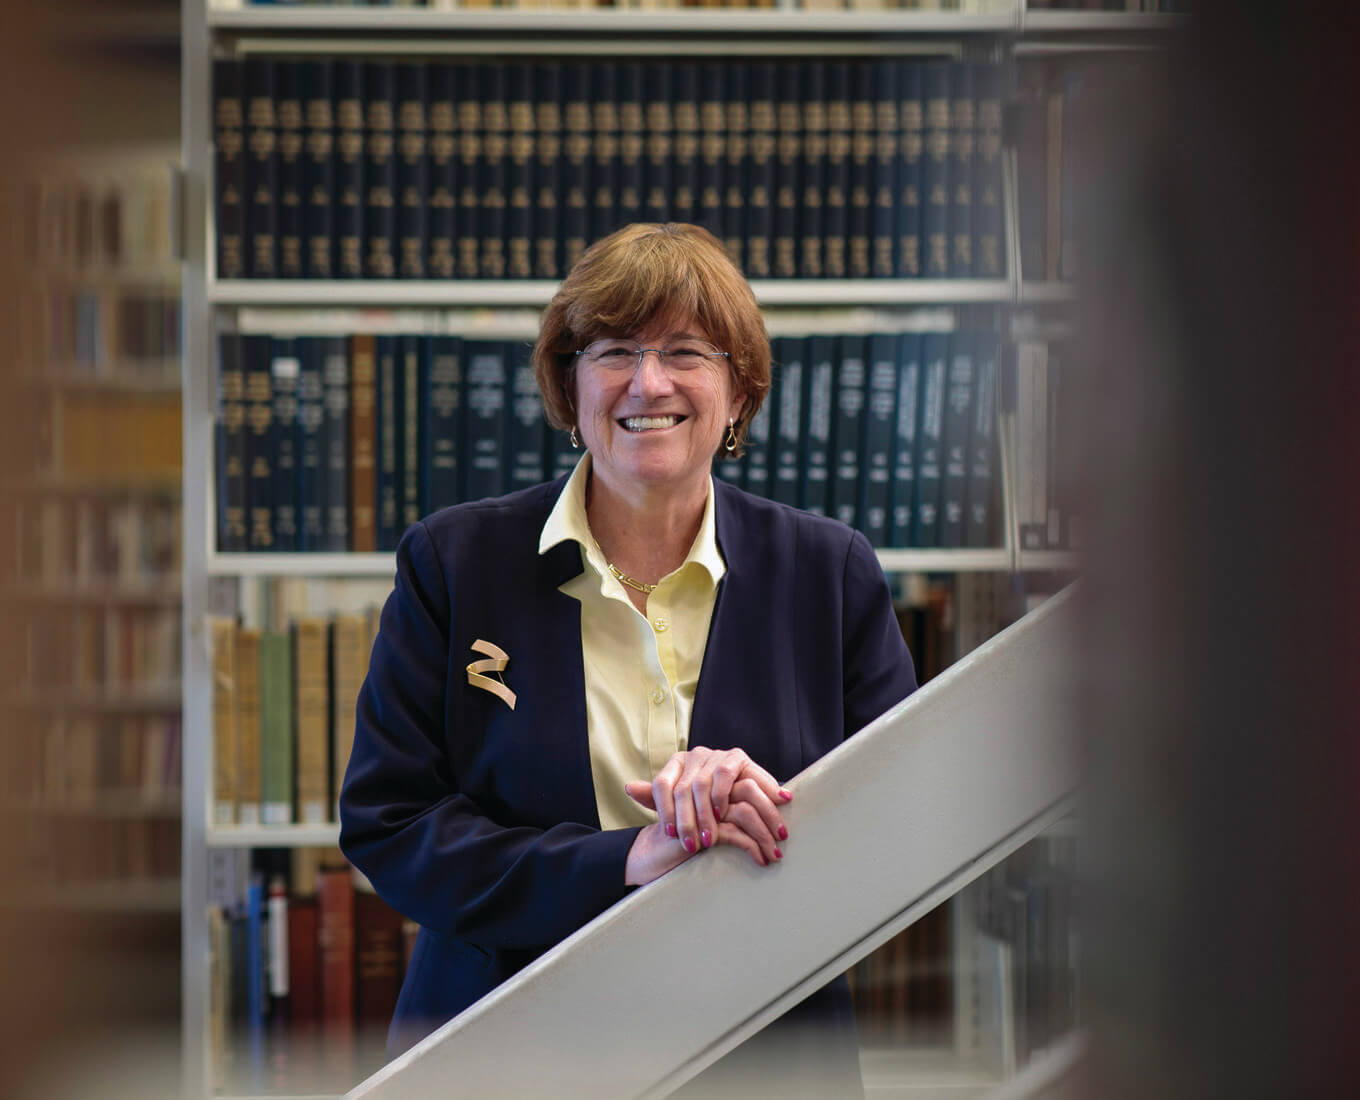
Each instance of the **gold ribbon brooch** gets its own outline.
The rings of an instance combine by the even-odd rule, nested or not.
[[[504,682],[503,678],[493,679],[485,673],[495,673],[499,676],[507,666],[509,659],[508,654],[491,642],[479,639],[470,646],[473,652],[486,655],[487,659],[470,662],[467,666],[467,680],[470,685],[487,691],[500,698],[513,710],[516,704],[516,695]]]

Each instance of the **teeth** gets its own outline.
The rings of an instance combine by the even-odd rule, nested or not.
[[[678,417],[674,415],[667,416],[643,417],[634,417],[626,418],[623,423],[626,429],[630,431],[641,431],[671,427],[678,423]]]

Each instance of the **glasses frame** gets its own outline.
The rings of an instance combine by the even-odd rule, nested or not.
[[[631,368],[634,372],[640,368],[645,355],[649,352],[655,352],[661,366],[668,370],[673,369],[667,361],[666,348],[640,346],[635,349],[635,359]],[[575,357],[587,361],[584,357],[588,354],[591,347],[598,343],[608,342],[627,343],[628,341],[611,338],[603,338],[598,341],[594,341],[585,348],[577,350],[573,353]],[[730,362],[731,356],[729,352],[720,350],[715,347],[711,354],[701,352],[702,358],[709,361],[725,359]],[[709,341],[701,341],[707,345]]]

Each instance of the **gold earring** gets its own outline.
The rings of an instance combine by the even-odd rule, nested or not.
[[[738,442],[734,428],[734,419],[729,417],[729,432],[724,445],[727,452],[732,452],[736,449]]]
[[[574,424],[570,436],[570,443],[573,449],[579,449],[581,445],[576,426]]]

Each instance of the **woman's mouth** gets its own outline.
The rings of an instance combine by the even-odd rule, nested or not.
[[[682,416],[672,414],[661,416],[638,416],[623,418],[619,422],[626,431],[633,432],[643,432],[668,428],[675,426],[686,418]]]

